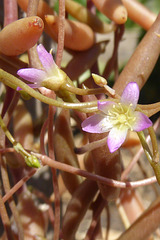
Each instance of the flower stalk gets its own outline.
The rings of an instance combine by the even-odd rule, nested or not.
[[[147,158],[150,163],[151,164],[152,164],[152,160],[153,156],[147,143],[144,135],[143,131],[139,131],[141,132],[137,132],[139,138],[145,153]]]
[[[154,163],[158,163],[159,161],[159,153],[157,141],[156,137],[155,132],[152,126],[148,128],[148,130],[151,140],[153,152],[153,161]]]
[[[0,70],[0,81],[4,83],[5,85],[9,86],[14,89],[17,89],[18,86],[23,89],[26,93],[35,98],[49,105],[52,105],[58,107],[69,109],[76,109],[85,112],[94,112],[97,108],[97,101],[95,101],[84,103],[69,103],[56,100],[52,99],[41,94],[33,89],[25,83],[20,80],[12,75],[1,69]]]
[[[6,136],[13,145],[13,147],[17,153],[18,153],[24,158],[26,163],[29,167],[33,167],[38,168],[40,167],[40,164],[36,156],[32,155],[26,151],[20,143],[16,141],[7,128],[0,114],[0,125]]]
[[[157,179],[157,181],[160,185],[160,167],[159,156],[158,147],[155,134],[152,126],[148,128],[148,129],[151,139],[153,151],[153,155],[151,152],[149,147],[147,143],[143,132],[141,131],[142,132],[137,132],[138,136],[140,140],[146,156],[149,162],[153,169]]]

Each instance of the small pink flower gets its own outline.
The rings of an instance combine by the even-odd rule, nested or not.
[[[117,103],[110,101],[102,102],[98,101],[98,108],[101,112],[88,118],[82,122],[82,129],[87,132],[94,133],[100,133],[109,132],[107,142],[109,149],[111,153],[115,151],[122,145],[126,138],[128,130],[139,132],[151,126],[152,124],[151,120],[145,115],[139,111],[135,111],[139,97],[139,88],[136,82],[132,82],[127,85],[122,94],[121,101]]]
[[[32,84],[28,84],[29,86],[33,88],[37,88],[45,86],[47,87],[47,83],[52,89],[53,86],[53,90],[57,90],[56,87],[58,87],[64,79],[64,74],[62,74],[62,72],[55,63],[53,58],[51,54],[46,51],[46,50],[41,43],[40,45],[37,46],[37,50],[39,58],[43,66],[44,70],[32,68],[26,68],[18,70],[17,73],[20,77],[28,81],[34,83]],[[18,86],[17,90],[21,90]]]

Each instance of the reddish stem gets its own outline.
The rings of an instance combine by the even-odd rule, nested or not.
[[[56,63],[60,68],[61,64],[63,53],[64,45],[65,29],[65,0],[59,0],[59,19],[58,36],[58,44],[57,48]]]
[[[4,0],[4,27],[9,24],[18,19],[18,12],[17,1],[15,0]]]
[[[142,180],[131,182],[126,182],[118,181],[113,179],[90,173],[84,170],[79,169],[75,167],[70,166],[67,164],[61,163],[56,161],[52,159],[47,156],[41,155],[42,154],[32,153],[36,156],[41,160],[43,165],[47,165],[51,167],[51,168],[55,168],[64,171],[74,174],[82,176],[91,180],[99,182],[112,187],[119,188],[137,188],[137,187],[149,185],[157,181],[155,176]]]
[[[31,67],[37,68],[40,69],[42,68],[41,61],[40,63],[39,57],[37,51],[37,45],[34,46],[28,50],[29,63]],[[28,5],[27,11],[27,15],[28,17],[32,16],[36,16],[37,14],[39,2],[39,0],[29,0]]]
[[[41,154],[45,155],[46,154],[45,151],[45,142],[44,144],[45,133],[48,126],[48,120],[47,118],[43,125],[41,129],[40,136],[40,150]]]
[[[15,201],[14,200],[12,195],[9,201],[9,206],[11,210],[15,222],[17,227],[19,240],[23,240],[24,238],[24,233],[23,228],[20,217],[19,213],[16,207]],[[10,191],[10,184],[8,175],[7,168],[5,161],[6,160],[2,158],[1,167],[1,172],[3,185],[5,192],[6,193]]]
[[[102,200],[102,196],[99,194],[93,206],[94,210],[93,208],[93,215],[91,223],[86,235],[86,236],[84,240],[90,240],[93,236],[94,233],[96,229],[96,227],[99,221],[101,213],[104,208],[106,204],[106,202],[103,198]]]
[[[141,147],[138,152],[137,152],[133,158],[130,162],[129,164],[122,173],[121,178],[122,181],[125,181],[127,179],[130,172],[134,166],[140,158],[140,157],[144,151],[142,147]],[[154,129],[156,132],[156,128],[157,129],[159,125],[160,119],[158,119],[154,125]],[[147,144],[150,140],[149,135],[146,140],[147,142]]]
[[[19,190],[18,189],[22,187],[24,183],[28,181],[36,172],[36,170],[35,169],[31,170],[28,174],[28,175],[25,176],[12,187],[3,197],[3,202],[5,203],[9,198],[10,200],[10,196],[11,198],[15,192]]]
[[[55,168],[51,168],[52,172],[52,177],[53,185],[55,196],[55,216],[54,233],[54,240],[58,240],[59,239],[60,229],[60,195],[59,190],[57,177],[56,170]],[[53,123],[55,111],[52,106],[49,106],[48,123],[48,139],[49,157],[52,157],[50,158],[55,159],[54,151],[53,146],[54,148],[53,137]]]
[[[28,17],[32,16],[36,16],[37,14],[38,7],[39,3],[39,0],[29,0],[27,11],[27,15]]]
[[[108,79],[109,76],[114,69],[116,70],[118,59],[118,48],[124,32],[124,25],[119,25],[116,30],[114,36],[114,49],[112,55],[112,56],[108,62],[104,70],[103,75],[104,78]]]
[[[11,230],[11,227],[9,218],[7,213],[6,208],[2,199],[1,194],[0,196],[0,212],[1,218],[5,231],[7,238],[7,239],[14,240]]]

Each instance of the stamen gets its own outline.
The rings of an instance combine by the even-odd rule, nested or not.
[[[117,126],[117,127],[121,128],[125,125],[128,128],[132,130],[133,130],[132,126],[136,118],[134,117],[133,112],[131,108],[131,106],[134,104],[125,105],[118,103],[119,104],[114,104],[110,110],[108,111],[108,115],[109,119],[112,123],[112,124]]]
[[[121,103],[118,103],[118,105],[119,105],[122,112],[124,112],[124,108],[123,108]]]

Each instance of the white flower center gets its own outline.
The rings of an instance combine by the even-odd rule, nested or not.
[[[126,127],[131,130],[133,130],[132,127],[134,123],[136,118],[135,117],[133,109],[131,108],[132,104],[128,105],[124,105],[124,104],[119,103],[114,105],[113,106],[108,112],[108,116],[110,121],[111,121],[112,125],[120,128],[121,127]]]

